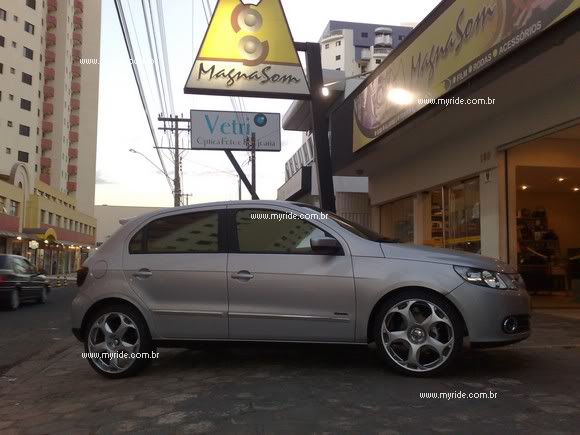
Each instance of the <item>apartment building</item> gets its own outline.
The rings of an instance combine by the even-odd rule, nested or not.
[[[337,21],[329,21],[320,39],[322,54],[322,64],[324,68],[344,71],[348,77],[372,71],[383,62],[388,55],[400,44],[413,29],[413,27],[405,26],[381,25],[366,23],[360,23]]]
[[[12,253],[26,256],[47,273],[61,273],[73,270],[95,245],[96,223],[94,212],[99,65],[80,65],[80,57],[99,58],[100,40],[101,0],[0,0],[0,253]]]

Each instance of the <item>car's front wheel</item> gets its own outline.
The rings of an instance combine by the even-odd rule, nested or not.
[[[148,328],[140,312],[132,306],[121,304],[115,304],[98,309],[91,317],[86,330],[84,343],[88,361],[95,371],[103,376],[116,379],[134,376],[147,366],[150,361],[151,354],[154,349]]]
[[[389,367],[400,373],[418,377],[436,375],[450,367],[456,359],[461,349],[463,342],[463,332],[461,319],[452,305],[442,296],[435,295],[429,292],[417,289],[399,293],[387,299],[382,306],[374,323],[374,336],[377,347],[383,359]]]

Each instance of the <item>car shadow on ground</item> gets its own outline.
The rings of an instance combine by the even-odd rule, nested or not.
[[[204,344],[194,345],[188,350],[174,350],[162,349],[160,358],[152,364],[147,373],[154,376],[165,374],[172,371],[180,372],[189,370],[206,371],[218,370],[226,375],[229,369],[253,371],[274,369],[279,372],[319,371],[329,375],[339,375],[345,373],[374,373],[383,375],[387,372],[393,374],[381,360],[374,345],[367,346],[362,345],[295,344],[275,343],[238,343],[234,344]],[[479,376],[512,376],[527,368],[529,355],[525,355],[516,349],[503,348],[480,350],[465,349],[460,355],[457,361],[450,370],[438,376],[438,378],[457,378]]]

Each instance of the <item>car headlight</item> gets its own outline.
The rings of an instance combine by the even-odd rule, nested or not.
[[[460,266],[454,266],[455,271],[466,281],[472,284],[495,289],[511,289],[509,290],[525,289],[525,285],[522,278],[519,274],[509,274],[486,270]]]

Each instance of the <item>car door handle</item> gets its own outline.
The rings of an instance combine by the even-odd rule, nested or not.
[[[142,269],[132,275],[134,276],[132,277],[143,278],[148,278],[154,275],[153,274],[149,269]]]
[[[231,275],[231,278],[241,281],[248,281],[254,278],[254,275],[248,271],[240,271]]]

